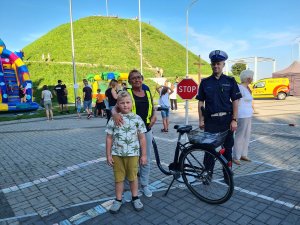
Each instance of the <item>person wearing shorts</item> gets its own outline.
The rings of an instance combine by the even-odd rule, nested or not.
[[[48,121],[51,120],[53,120],[52,102],[52,97],[53,99],[52,93],[48,90],[48,86],[44,84],[42,93],[41,98],[42,98],[44,103],[44,107],[46,111],[46,116]]]
[[[99,114],[103,119],[104,114],[105,104],[104,105],[105,94],[101,94],[101,89],[97,89],[96,102],[94,111],[94,115],[96,118]]]
[[[169,120],[169,114],[170,108],[169,95],[173,93],[173,91],[170,87],[166,86],[161,86],[156,88],[157,92],[160,94],[159,103],[160,107],[161,105],[161,113],[163,125],[163,129],[161,129],[161,132],[168,132]]]
[[[122,204],[122,196],[124,188],[124,182],[125,178],[129,181],[132,198],[132,204],[135,210],[139,211],[143,209],[143,205],[138,196],[138,179],[137,175],[140,160],[141,167],[147,163],[146,146],[146,140],[145,133],[147,132],[146,127],[140,116],[131,112],[132,108],[132,99],[128,92],[122,91],[118,94],[117,101],[117,105],[124,122],[122,126],[117,126],[112,117],[108,122],[106,131],[107,135],[106,138],[106,152],[107,164],[113,168],[115,180],[115,188],[116,198],[109,211],[114,214],[119,212]],[[139,155],[141,150],[141,156]]]
[[[81,119],[81,98],[78,96],[76,99],[76,109],[78,117],[78,119]]]
[[[83,104],[84,108],[88,114],[87,117],[87,119],[90,119],[92,116],[92,90],[90,86],[89,86],[87,81],[84,81],[84,85],[85,87],[83,89]]]
[[[161,114],[163,121],[165,119],[169,119],[169,115],[170,111],[169,108],[166,108],[161,110]]]
[[[66,112],[69,113],[68,107],[67,104],[67,93],[68,95],[67,89],[65,84],[62,84],[62,80],[58,80],[58,84],[54,87],[54,93],[57,97],[58,105],[59,103],[60,113],[62,114],[65,107]]]

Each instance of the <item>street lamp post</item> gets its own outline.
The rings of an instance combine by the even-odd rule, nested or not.
[[[106,15],[108,18],[108,0],[106,0]]]
[[[195,62],[194,65],[197,65],[199,70],[198,73],[198,82],[200,85],[201,77],[201,66],[204,65],[205,65],[205,64],[201,62],[201,57],[199,54],[199,57],[198,62]]]
[[[188,64],[189,63],[188,56],[188,24],[189,10],[193,4],[194,4],[199,0],[193,0],[188,6],[186,12],[186,78],[190,77],[189,76],[188,73],[189,75],[189,71]],[[186,100],[185,105],[185,123],[187,126],[188,122],[188,106],[189,108],[188,100]]]
[[[73,26],[72,9],[72,0],[69,0],[70,6],[70,20],[71,34],[71,38],[72,54],[72,58],[73,72],[73,76],[74,98],[75,108],[76,106],[77,89],[78,88],[77,85],[76,71],[75,56],[74,43]]]
[[[142,44],[142,31],[141,16],[141,5],[140,0],[138,0],[139,20],[139,27],[140,43],[140,72],[143,76],[143,59]]]

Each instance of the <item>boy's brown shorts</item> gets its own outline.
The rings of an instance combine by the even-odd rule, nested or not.
[[[137,178],[138,168],[139,156],[126,156],[128,157],[115,156],[113,155],[112,157],[114,161],[114,164],[113,169],[115,178],[115,182],[123,182],[125,179],[126,176],[129,181],[135,181]]]

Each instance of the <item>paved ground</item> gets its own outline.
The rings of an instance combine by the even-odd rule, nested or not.
[[[141,197],[146,208],[141,212],[135,212],[129,202],[123,205],[120,213],[112,216],[107,210],[114,196],[113,175],[111,169],[106,165],[104,144],[105,136],[105,120],[100,118],[78,120],[71,116],[55,118],[55,121],[48,122],[43,119],[35,119],[0,123],[0,224],[144,224],[288,224],[300,224],[300,104],[300,99],[291,97],[284,101],[268,100],[255,101],[256,113],[253,122],[253,131],[251,140],[249,157],[254,161],[233,167],[235,175],[235,190],[231,199],[223,205],[209,205],[196,199],[181,183],[175,182],[167,197],[162,196],[172,177],[165,177],[158,169],[154,161],[152,161],[152,171],[150,180],[154,193],[152,198]],[[160,134],[161,122],[159,114],[159,120],[154,129],[154,135],[159,146],[162,162],[167,163],[172,159],[177,135],[171,128],[169,134]],[[181,105],[181,109],[171,115],[171,127],[175,124],[184,123],[184,111]],[[190,104],[189,120],[191,124],[197,125],[196,104]]]

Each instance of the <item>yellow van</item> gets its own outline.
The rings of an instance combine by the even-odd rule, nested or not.
[[[287,78],[266,78],[260,80],[256,82],[251,85],[252,93],[253,98],[276,98],[280,100],[284,100],[289,93],[290,89],[289,83],[289,79]]]

